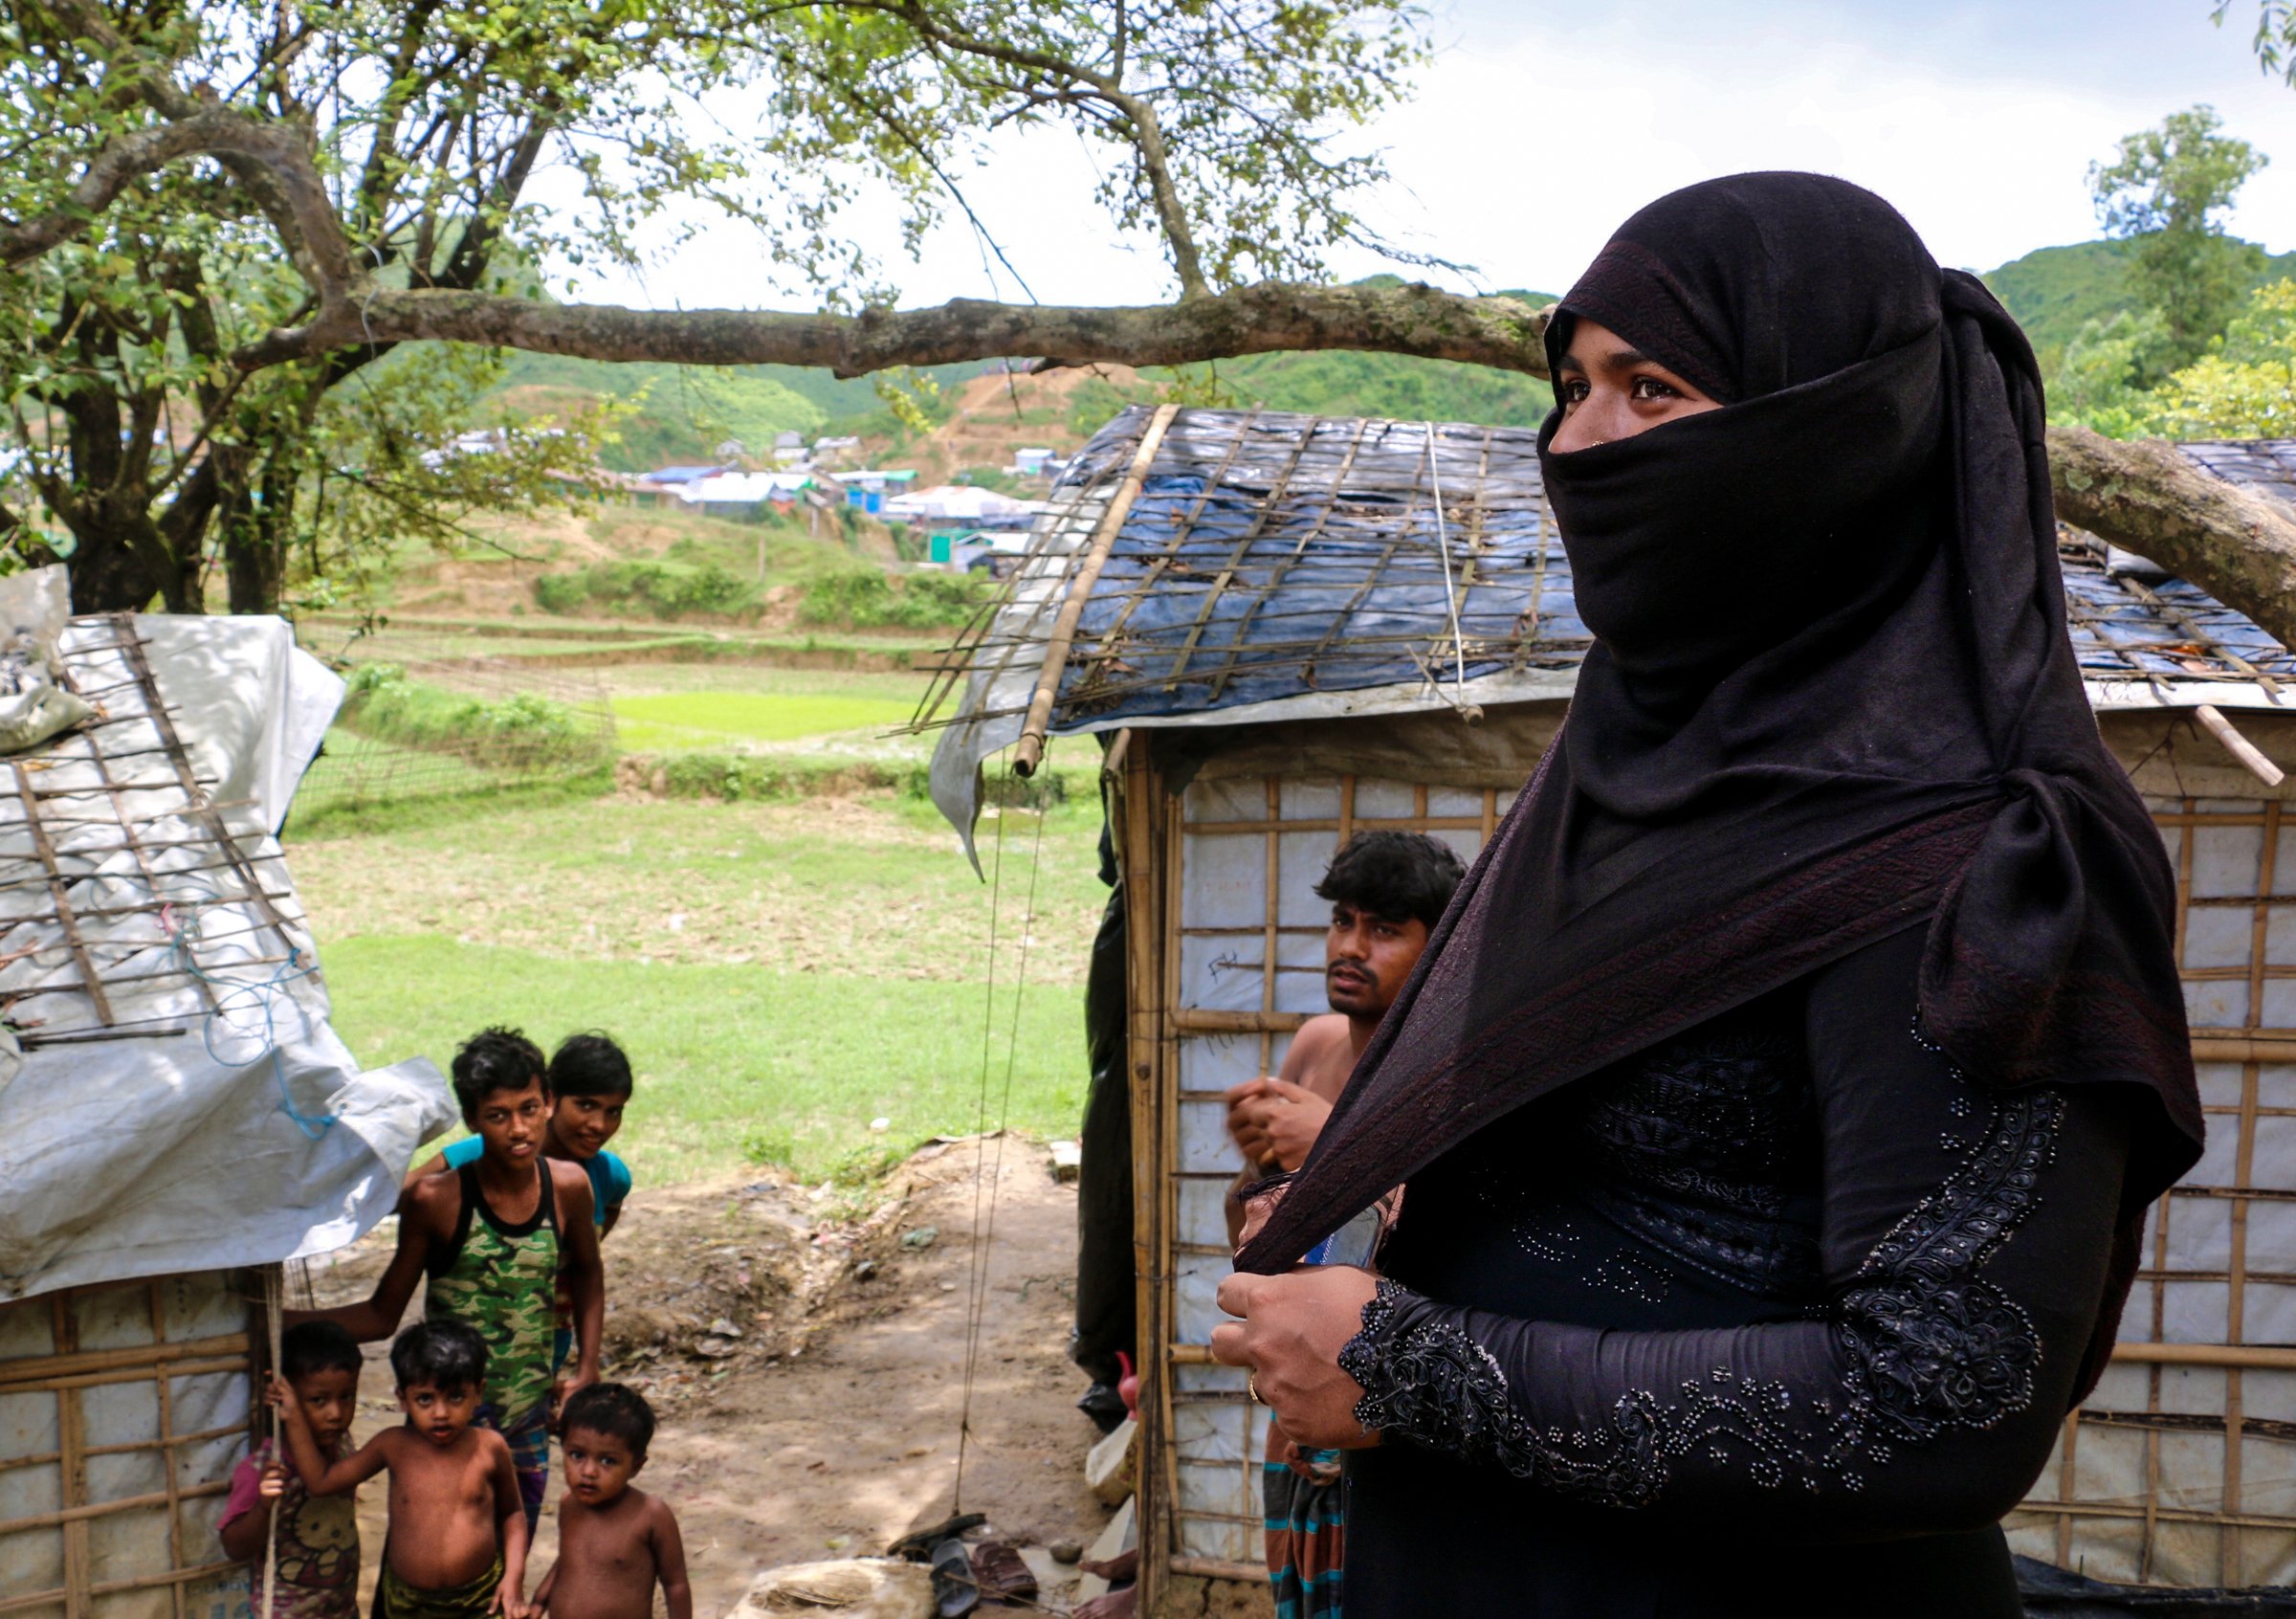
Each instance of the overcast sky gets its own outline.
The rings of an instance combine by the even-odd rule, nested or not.
[[[1621,220],[1649,198],[1699,178],[1754,168],[1810,167],[1872,187],[1906,212],[1943,263],[1986,270],[2037,247],[2096,236],[2086,166],[2111,158],[2116,139],[2200,100],[2216,105],[2228,128],[2277,160],[2241,193],[2231,228],[2280,252],[2296,247],[2296,90],[2260,72],[2248,48],[2256,0],[2238,0],[2223,29],[2211,24],[2209,0],[1433,0],[1438,55],[1416,98],[1371,131],[1396,179],[1364,211],[1391,236],[1477,268],[1480,285],[1561,291]],[[967,191],[1039,299],[1049,302],[1153,301],[1170,296],[1168,277],[1150,243],[1118,241],[1088,199],[1093,170],[1073,139],[1045,131],[1010,144]],[[739,226],[716,226],[634,281],[593,280],[583,295],[660,305],[769,305],[788,302],[757,278],[757,250]],[[885,272],[910,303],[964,296],[1018,297],[1009,277],[988,271],[968,230],[944,229],[916,264],[895,254],[883,220],[860,219],[862,239],[884,244]],[[1334,266],[1346,277],[1388,267],[1352,254]]]

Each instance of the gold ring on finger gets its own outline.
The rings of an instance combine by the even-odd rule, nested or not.
[[[1266,1405],[1265,1401],[1258,1395],[1256,1387],[1256,1368],[1247,1374],[1247,1395],[1251,1402],[1257,1405]]]

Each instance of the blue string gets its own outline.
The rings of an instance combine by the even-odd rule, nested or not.
[[[339,1120],[335,1114],[307,1115],[298,1109],[289,1088],[277,1038],[278,1004],[286,997],[285,987],[317,972],[316,961],[304,965],[302,950],[282,933],[290,954],[267,978],[253,981],[224,977],[202,966],[191,951],[202,942],[199,911],[189,910],[170,927],[168,911],[163,908],[159,922],[169,941],[169,954],[182,973],[218,992],[215,1006],[202,1021],[203,1043],[209,1057],[222,1067],[239,1071],[270,1057],[279,1094],[279,1109],[308,1140],[319,1141]],[[236,1062],[216,1049],[216,1029],[236,1007],[250,1002],[260,1010],[262,1047],[254,1055]],[[155,882],[145,882],[140,874],[95,873],[96,879],[146,886],[152,899],[170,907],[175,900],[160,896]],[[192,873],[165,874],[201,893],[199,897],[219,899],[227,897]]]

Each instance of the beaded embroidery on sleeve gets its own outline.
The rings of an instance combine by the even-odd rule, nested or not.
[[[1558,1492],[1614,1507],[1645,1507],[1661,1499],[1675,1464],[1702,1450],[1711,1462],[1743,1464],[1756,1487],[1862,1490],[1867,1469],[1888,1464],[1894,1446],[1919,1446],[1953,1429],[1987,1429],[2029,1404],[2042,1345],[2027,1312],[1976,1273],[2038,1208],[2038,1176],[2051,1160],[2065,1106],[2061,1092],[2040,1087],[1979,1099],[1968,1125],[1975,1142],[1948,1178],[1890,1229],[1825,1312],[1843,1347],[1841,1380],[1822,1389],[1744,1378],[1726,1364],[1672,1388],[1623,1388],[1598,1428],[1539,1427],[1524,1411],[1498,1359],[1457,1322],[1460,1315],[1383,1279],[1337,1364],[1366,1390],[1354,1414],[1363,1428],[1492,1466]]]

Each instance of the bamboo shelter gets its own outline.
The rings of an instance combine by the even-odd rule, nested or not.
[[[364,1074],[329,1027],[314,943],[274,834],[341,692],[276,620],[66,616],[60,568],[0,582],[0,630],[18,672],[44,665],[82,717],[61,734],[0,759],[0,1184],[9,1189],[0,1212],[0,1614],[37,1619],[224,1619],[246,1608],[246,1579],[223,1558],[215,1530],[231,1473],[256,1427],[255,1377],[276,1325],[280,1262],[346,1244],[390,1210],[408,1158],[450,1118],[442,1077],[426,1062]]]
[[[932,772],[937,800],[969,844],[984,764],[1004,756],[1026,771],[1049,734],[1099,733],[1127,924],[1125,999],[1143,1440],[1138,1502],[1147,1614],[1187,1580],[1262,1581],[1259,1475],[1268,1417],[1206,1348],[1228,1259],[1222,1198],[1239,1164],[1224,1129],[1223,1089],[1278,1067],[1292,1031],[1320,1010],[1324,908],[1310,891],[1338,845],[1359,829],[1415,829],[1476,854],[1553,736],[1587,642],[1527,430],[1167,408],[1128,410],[1074,458],[1004,597],[984,613],[921,720],[943,727]],[[2060,538],[2072,634],[2100,727],[2153,809],[2178,875],[2177,944],[2212,1135],[2206,1158],[2152,1212],[2144,1268],[2112,1365],[2009,1527],[2020,1554],[2112,1585],[2216,1587],[2296,1584],[2296,820],[2284,772],[2296,771],[2296,658],[2247,619],[2146,564],[2070,530]],[[2296,445],[2190,446],[2202,467],[2277,494],[2296,493]]]

